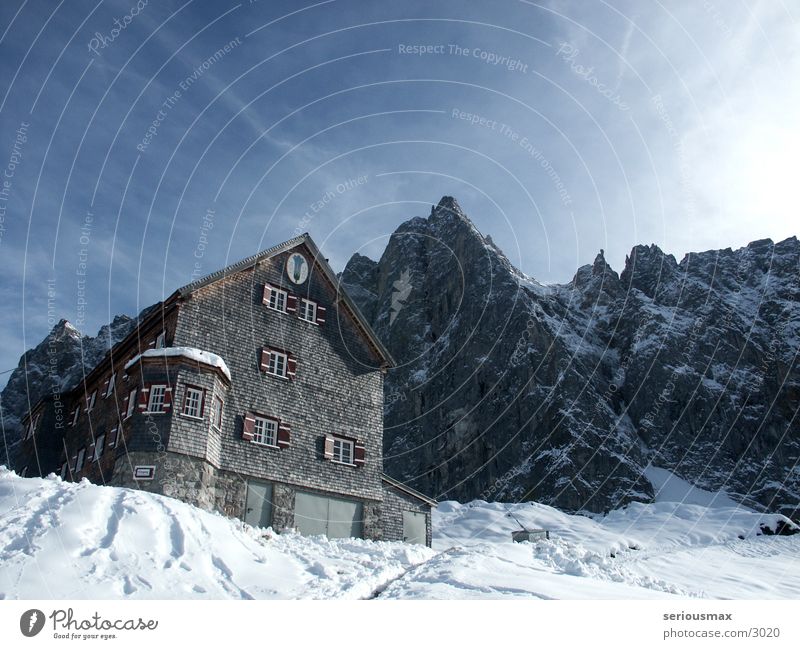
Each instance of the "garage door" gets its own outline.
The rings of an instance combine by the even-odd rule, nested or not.
[[[330,538],[363,537],[363,508],[361,502],[324,496],[298,491],[295,497],[295,526],[302,535],[316,535],[323,534]]]

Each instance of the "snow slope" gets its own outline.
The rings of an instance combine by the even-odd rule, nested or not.
[[[540,504],[442,503],[434,515],[434,549],[398,543],[277,534],[192,507],[179,501],[134,490],[62,482],[57,476],[24,479],[0,466],[0,598],[539,598],[649,598],[682,597],[748,598],[799,598],[800,590],[800,537],[760,536],[761,525],[775,526],[780,519],[738,508],[669,502],[629,506],[599,519],[570,515]],[[511,511],[525,526],[549,528],[552,540],[535,543],[511,543],[510,532],[519,527],[507,512]]]

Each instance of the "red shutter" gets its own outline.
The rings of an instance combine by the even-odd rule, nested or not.
[[[269,362],[270,350],[267,348],[262,348],[261,352],[260,363],[260,367],[261,371],[266,371],[268,367]]]
[[[326,436],[324,440],[324,458],[328,460],[333,460],[333,446],[334,440],[330,436]]]
[[[325,324],[326,318],[326,308],[322,306],[318,305],[316,312],[316,323],[321,326]]]
[[[253,438],[254,427],[255,421],[254,417],[252,413],[248,413],[244,415],[242,438],[247,441],[251,441]]]
[[[292,294],[287,294],[287,302],[286,311],[289,313],[295,313],[297,310],[297,303],[298,297]]]
[[[297,363],[296,358],[292,355],[287,353],[287,377],[291,380],[295,378],[296,373]]]
[[[268,284],[265,284],[263,292],[262,303],[265,305],[269,305],[272,287]]]
[[[277,444],[280,449],[284,449],[289,447],[290,443],[290,427],[288,423],[279,420],[277,435]]]
[[[167,411],[171,409],[172,401],[173,387],[169,385],[166,385],[164,396],[163,411]]]
[[[356,442],[354,446],[354,464],[357,466],[364,466],[365,462],[365,448],[363,444]]]
[[[145,383],[143,388],[139,392],[139,409],[146,412],[148,404],[149,394],[151,383]]]

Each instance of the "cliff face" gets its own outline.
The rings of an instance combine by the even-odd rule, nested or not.
[[[620,276],[598,255],[593,264],[581,267],[567,285],[544,286],[518,272],[490,239],[480,234],[454,200],[445,196],[427,218],[413,218],[397,228],[378,263],[356,254],[340,277],[398,362],[386,380],[385,463],[387,471],[426,493],[454,499],[533,499],[570,510],[602,511],[631,501],[652,499],[652,485],[642,474],[647,465],[663,466],[701,487],[726,490],[738,499],[775,510],[792,511],[800,501],[800,425],[795,417],[800,401],[797,353],[800,336],[800,245],[794,237],[777,244],[761,240],[735,252],[729,249],[687,255],[680,263],[654,246],[635,246]]]
[[[103,325],[95,337],[84,336],[66,320],[61,320],[37,346],[23,355],[0,396],[0,412],[2,416],[2,437],[0,441],[0,464],[13,465],[14,451],[21,435],[21,420],[30,408],[41,398],[47,394],[68,390],[75,386],[83,376],[96,366],[113,344],[120,340],[133,330],[136,320],[124,315],[119,315],[108,325]]]

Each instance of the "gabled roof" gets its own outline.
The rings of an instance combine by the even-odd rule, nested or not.
[[[428,497],[408,486],[392,478],[384,473],[382,476],[382,481],[403,492],[435,508],[438,504],[436,500]]]
[[[337,292],[337,301],[343,304],[350,312],[357,326],[387,365],[391,367],[397,365],[390,353],[377,336],[364,316],[339,281],[335,273],[307,232],[299,236],[267,249],[237,262],[186,285],[178,289],[175,293],[181,297],[187,297],[197,290],[221,280],[235,273],[255,267],[260,262],[301,245],[305,245],[313,255],[313,260]]]

